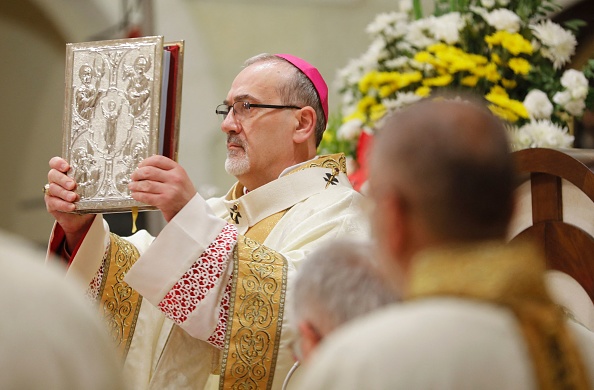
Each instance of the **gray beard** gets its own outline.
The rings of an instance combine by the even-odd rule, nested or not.
[[[228,174],[235,176],[239,176],[247,173],[250,167],[250,162],[248,156],[245,154],[241,156],[236,155],[234,156],[227,152],[227,158],[225,162],[225,169]]]
[[[239,137],[235,135],[228,135],[228,142],[232,142],[240,145],[243,149],[243,151],[227,150],[227,157],[225,163],[225,169],[228,174],[235,176],[239,176],[244,174],[248,172],[250,168],[250,163],[246,145],[244,141]]]

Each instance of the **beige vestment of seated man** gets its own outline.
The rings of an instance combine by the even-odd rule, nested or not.
[[[543,278],[544,264],[537,254],[528,249],[484,245],[469,248],[425,252],[415,260],[410,291],[403,304],[397,304],[342,329],[329,337],[306,368],[307,373],[297,388],[310,389],[456,389],[519,389],[558,388],[545,385],[566,383],[562,375],[574,375],[576,372],[564,372],[562,362],[548,360],[550,347],[571,356],[571,365],[594,384],[593,372],[586,371],[594,365],[594,334],[585,327],[566,318],[562,310],[548,297]]]

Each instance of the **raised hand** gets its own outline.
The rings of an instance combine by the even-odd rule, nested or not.
[[[66,175],[70,167],[67,161],[59,157],[53,157],[49,162],[50,170],[48,173],[48,179],[49,187],[44,197],[47,211],[53,216],[65,232],[67,245],[70,250],[74,249],[89,228],[95,216],[90,214],[85,215],[71,214],[75,209],[74,202],[79,199],[78,195],[73,191],[76,189],[76,182],[71,178]]]
[[[195,195],[197,192],[186,172],[178,163],[166,157],[159,155],[154,155],[142,161],[136,170],[131,176],[132,181],[128,186],[131,192],[131,196],[136,200],[156,207],[160,209],[166,221],[170,221]]]

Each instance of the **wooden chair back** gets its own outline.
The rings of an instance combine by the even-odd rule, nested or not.
[[[573,186],[583,193],[585,201],[580,207],[594,214],[594,150],[578,149],[555,149],[535,148],[522,150],[513,153],[516,165],[523,183],[529,182],[531,210],[531,225],[515,233],[511,241],[527,239],[533,240],[543,249],[549,269],[559,270],[573,277],[585,290],[594,303],[594,238],[592,233],[564,218],[564,214],[568,214],[568,208],[575,205],[563,203],[564,187]]]

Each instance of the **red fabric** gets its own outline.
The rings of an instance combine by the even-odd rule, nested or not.
[[[131,26],[128,31],[127,37],[130,38],[137,38],[142,36],[142,34],[139,26]]]
[[[82,238],[72,252],[73,253],[67,253],[65,243],[65,233],[62,227],[56,223],[53,235],[51,241],[49,245],[51,253],[55,254],[57,257],[62,258],[68,265],[70,265],[88,232],[90,230],[90,226],[84,234]]]
[[[350,175],[349,174],[349,179],[355,190],[360,191],[363,184],[367,181],[368,175],[368,154],[371,148],[373,140],[373,135],[363,131],[361,134],[357,144],[356,155],[357,160],[358,164],[358,169]]]
[[[227,265],[228,257],[234,248],[237,241],[237,230],[233,225],[227,224],[216,238],[206,249],[192,266],[172,287],[158,305],[159,309],[169,318],[178,324],[182,324],[215,285],[220,278]],[[224,316],[220,316],[221,321],[227,318]]]
[[[177,138],[175,133],[176,129],[175,127],[176,117],[175,115],[179,102],[176,101],[177,95],[178,71],[178,66],[180,59],[180,47],[176,45],[165,46],[165,50],[170,51],[170,72],[168,76],[169,80],[168,81],[167,100],[166,111],[165,132],[163,150],[163,155],[172,159],[175,159],[176,144],[175,143]]]

